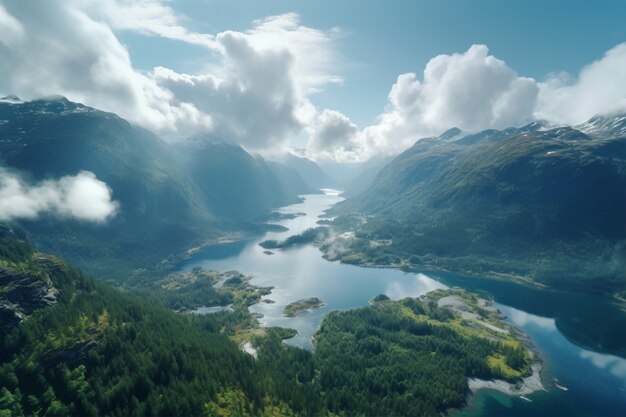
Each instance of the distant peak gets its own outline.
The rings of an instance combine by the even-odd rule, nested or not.
[[[442,133],[439,137],[440,138],[444,140],[451,140],[457,138],[465,133],[462,130],[457,127],[452,127],[454,128],[449,129]]]
[[[603,138],[618,137],[626,136],[626,112],[616,112],[611,114],[601,115],[596,115],[585,122],[573,127],[589,135]]]
[[[18,96],[14,95],[8,95],[0,98],[0,102],[2,102],[14,104],[23,103],[23,102]]]

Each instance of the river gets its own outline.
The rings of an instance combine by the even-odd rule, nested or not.
[[[487,390],[480,391],[471,397],[466,408],[452,412],[452,416],[626,416],[626,312],[611,300],[595,295],[536,289],[510,282],[467,277],[441,272],[408,273],[388,268],[367,268],[326,261],[314,245],[297,246],[268,255],[258,244],[265,239],[282,240],[316,225],[320,215],[342,198],[335,192],[328,191],[324,194],[304,196],[304,202],[281,208],[282,213],[302,213],[306,215],[275,222],[290,229],[284,232],[269,232],[261,238],[206,248],[180,266],[185,270],[199,266],[218,271],[236,270],[253,277],[251,283],[258,286],[273,286],[272,294],[265,297],[275,303],[258,303],[249,309],[264,316],[260,320],[262,325],[295,328],[299,334],[287,342],[310,350],[312,337],[327,312],[364,306],[377,294],[385,294],[393,299],[418,296],[434,289],[457,286],[493,296],[498,308],[507,316],[507,320],[527,333],[544,359],[544,384],[548,391],[528,395],[527,400]],[[326,303],[320,308],[289,319],[282,314],[285,306],[294,301],[316,296]],[[554,383],[554,377],[565,390],[561,389]]]

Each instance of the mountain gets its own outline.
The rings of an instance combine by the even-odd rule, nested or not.
[[[331,188],[336,186],[336,181],[330,177],[313,161],[307,158],[300,157],[290,153],[276,161],[296,171],[304,181],[308,185],[316,189]]]
[[[20,233],[0,224],[0,346],[0,414],[10,416],[125,415],[150,416],[197,415],[273,415],[272,406],[293,414],[280,397],[298,406],[303,415],[319,414],[308,408],[294,378],[282,381],[279,375],[296,375],[299,362],[294,359],[287,360],[293,348],[284,348],[279,337],[274,344],[263,349],[267,356],[260,355],[261,365],[228,338],[235,325],[245,325],[244,320],[251,318],[247,310],[234,314],[202,316],[176,313],[161,307],[151,299],[141,299],[95,282],[58,258],[34,252]],[[37,290],[43,283],[54,296],[46,299]],[[20,312],[9,321],[4,321],[6,311]],[[298,356],[307,358],[307,351]],[[304,378],[298,374],[299,385]]]
[[[367,190],[383,167],[394,158],[389,156],[378,156],[372,158],[367,161],[357,164],[353,167],[353,171],[342,186],[345,191],[341,196],[348,197],[352,197],[358,195]]]
[[[619,292],[626,289],[626,222],[626,136],[613,137],[608,133],[589,135],[575,128],[565,127],[545,130],[537,124],[521,128],[482,132],[450,141],[434,138],[421,140],[384,167],[367,191],[336,206],[331,214],[340,215],[335,227],[356,229],[358,239],[376,242],[365,250],[363,242],[353,243],[352,261],[376,263],[391,259],[400,264],[429,266],[476,274],[505,274],[560,287],[583,287],[605,292]],[[603,121],[602,126],[615,126],[622,116],[615,116],[613,121]],[[591,120],[587,125],[598,125]]]
[[[294,195],[313,194],[320,193],[319,189],[315,188],[304,181],[298,172],[294,169],[281,163],[273,161],[266,161],[269,167],[281,183],[282,187],[290,193]]]
[[[216,141],[195,140],[180,143],[175,146],[187,175],[196,184],[202,196],[204,205],[212,213],[219,217],[242,220],[248,220],[264,214],[271,209],[300,201],[293,187],[298,184],[287,184],[284,177],[279,178],[272,165],[259,156],[252,156],[239,146]],[[294,181],[299,180],[295,176]]]
[[[76,174],[82,170],[91,171],[112,189],[113,198],[121,204],[119,214],[104,224],[91,224],[46,216],[20,223],[40,248],[66,258],[99,276],[116,277],[139,268],[152,268],[164,258],[223,235],[227,231],[259,231],[258,226],[241,220],[297,200],[297,196],[284,188],[263,160],[253,157],[237,146],[196,141],[192,144],[172,144],[164,141],[150,132],[132,125],[120,117],[60,98],[26,102],[5,100],[0,103],[0,164],[18,172],[24,177],[34,181]]]
[[[314,340],[316,348],[313,352],[287,345],[282,340],[295,334],[294,329],[262,328],[247,308],[267,289],[249,286],[242,274],[232,271],[223,274],[199,269],[167,276],[152,293],[147,289],[138,297],[93,281],[57,257],[34,252],[19,231],[0,224],[0,315],[6,307],[22,310],[18,319],[0,323],[0,416],[240,416],[435,415],[464,405],[469,391],[468,378],[499,379],[515,382],[532,372],[533,357],[520,336],[505,324],[501,315],[474,295],[459,289],[434,291],[418,299],[391,300],[383,294],[375,298],[370,306],[342,312],[334,311],[325,317]],[[197,302],[193,294],[206,293],[209,288],[225,297],[232,307],[217,314],[181,314],[164,308],[163,296],[179,306]],[[28,289],[23,276],[31,276],[31,282],[45,283],[55,296],[42,305],[40,293],[26,290],[19,299],[8,300],[3,296],[17,288]],[[407,389],[422,395],[406,396]],[[212,286],[220,280],[224,284],[218,288]]]
[[[603,138],[622,137],[626,136],[626,114],[617,113],[612,115],[598,115],[593,117],[585,123],[575,126],[577,129],[591,136],[596,137]]]

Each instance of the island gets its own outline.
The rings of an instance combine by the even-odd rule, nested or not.
[[[291,303],[284,308],[283,314],[287,317],[295,317],[299,313],[303,311],[317,309],[325,304],[319,298],[315,297],[303,299]]]
[[[349,411],[349,415],[406,415],[427,416],[440,415],[452,408],[461,408],[465,403],[469,393],[482,388],[493,388],[511,395],[523,396],[544,389],[540,379],[541,361],[530,345],[528,337],[505,321],[492,302],[459,288],[432,291],[418,298],[406,298],[396,302],[383,295],[375,297],[367,307],[328,313],[314,338],[315,368],[319,375],[320,390],[324,393],[324,399],[332,412]]]
[[[297,245],[302,245],[312,243],[322,243],[329,237],[329,231],[328,227],[317,227],[315,228],[310,228],[297,235],[293,235],[282,241],[278,241],[273,239],[263,241],[258,245],[265,249],[285,249]]]

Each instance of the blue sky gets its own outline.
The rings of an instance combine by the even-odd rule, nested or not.
[[[336,64],[344,79],[343,84],[329,88],[313,98],[317,105],[343,111],[360,126],[370,124],[383,109],[389,89],[400,73],[421,71],[429,60],[436,55],[466,51],[472,44],[486,44],[493,55],[503,60],[521,75],[542,80],[550,73],[564,71],[575,75],[584,65],[601,58],[603,53],[626,39],[626,1],[502,0],[457,1],[435,0],[411,0],[389,1],[355,0],[328,1],[258,0],[235,1],[229,0],[186,0],[173,3],[174,8],[190,18],[189,26],[200,32],[217,33],[228,29],[244,31],[250,27],[252,20],[294,11],[299,14],[304,25],[322,29],[341,28],[342,34],[337,37],[337,46],[344,59]],[[198,47],[128,33],[120,36],[129,47],[136,67],[148,70],[157,65],[164,65],[182,71],[193,71],[202,67],[211,54]]]
[[[577,125],[596,114],[626,111],[626,1],[552,1],[486,0],[464,1],[424,0],[402,1],[170,0],[31,0],[27,2],[0,0],[0,92],[28,99],[57,95],[117,114],[172,141],[192,136],[206,136],[236,143],[250,151],[274,156],[297,148],[312,159],[345,162],[363,161],[380,154],[395,155],[421,138],[435,136],[454,126],[468,132],[521,125],[537,119],[556,125]]]

